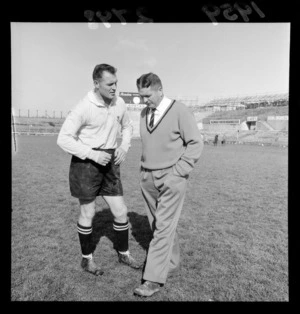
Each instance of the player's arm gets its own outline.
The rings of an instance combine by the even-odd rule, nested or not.
[[[110,161],[111,155],[107,153],[93,150],[90,146],[86,145],[79,141],[77,135],[79,130],[85,123],[84,110],[83,112],[84,106],[77,105],[68,115],[66,119],[63,124],[58,136],[57,143],[62,149],[68,153],[73,155],[83,160],[87,158],[92,160],[102,165],[105,165]]]
[[[115,164],[120,164],[125,160],[126,156],[127,153],[131,145],[131,140],[133,132],[133,128],[132,121],[126,109],[126,106],[124,102],[124,112],[123,116],[121,120],[121,127],[122,141],[120,146],[116,149],[115,156]]]

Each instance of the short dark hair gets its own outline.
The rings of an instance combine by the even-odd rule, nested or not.
[[[159,77],[155,74],[151,72],[150,73],[144,74],[139,78],[137,80],[137,85],[138,89],[143,88],[148,88],[149,86],[154,87],[162,87],[162,83]]]
[[[102,78],[102,75],[104,71],[106,71],[114,75],[117,71],[118,70],[114,67],[110,65],[106,64],[100,64],[95,66],[92,77],[93,77],[93,80],[97,80]]]

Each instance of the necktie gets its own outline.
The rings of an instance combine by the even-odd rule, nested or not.
[[[154,113],[156,109],[154,108],[152,108],[151,111],[151,115],[149,125],[152,129],[154,122]]]

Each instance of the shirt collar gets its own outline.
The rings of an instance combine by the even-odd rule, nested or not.
[[[88,97],[89,101],[93,103],[99,107],[106,107],[106,106],[103,99],[101,99],[95,94],[94,90],[92,90],[88,92]],[[113,106],[115,103],[117,99],[116,95],[109,106]]]
[[[162,100],[158,106],[156,108],[157,111],[162,112],[170,105],[171,101],[172,100],[164,96]]]

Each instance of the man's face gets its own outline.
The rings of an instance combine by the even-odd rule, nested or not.
[[[94,83],[95,87],[103,98],[112,99],[116,96],[115,95],[117,87],[117,79],[116,75],[109,73],[111,72],[105,71],[102,74],[102,78],[94,81]]]
[[[156,108],[159,104],[161,101],[163,97],[163,92],[161,87],[152,87],[151,86],[147,87],[139,88],[138,91],[140,95],[143,99],[146,104],[149,108]]]

